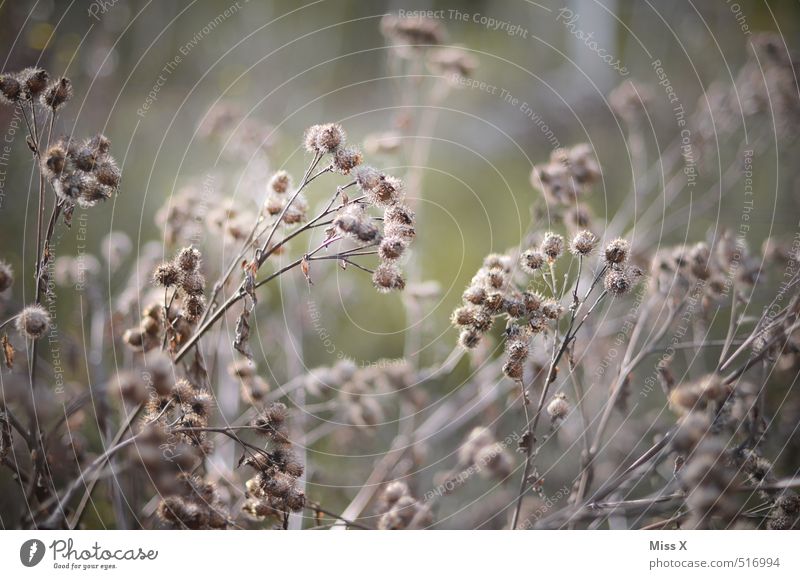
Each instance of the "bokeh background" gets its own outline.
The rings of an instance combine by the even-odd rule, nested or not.
[[[607,96],[621,81],[634,80],[651,89],[646,136],[651,151],[672,141],[677,133],[673,113],[651,64],[660,60],[688,112],[715,81],[729,82],[748,55],[749,32],[778,31],[792,50],[799,44],[800,4],[793,2],[598,1],[532,2],[523,0],[442,2],[321,0],[315,2],[222,0],[178,3],[137,0],[5,2],[0,3],[0,55],[4,72],[35,64],[72,79],[76,97],[60,117],[58,132],[85,135],[100,130],[110,138],[124,174],[120,193],[58,239],[59,253],[98,252],[100,240],[112,230],[129,234],[135,250],[164,236],[154,215],[182,187],[210,183],[205,194],[244,200],[260,200],[264,186],[251,177],[253,167],[266,160],[272,168],[286,168],[298,176],[309,159],[300,146],[303,130],[312,123],[342,121],[355,144],[376,131],[389,129],[405,111],[399,97],[403,80],[394,77],[379,24],[383,14],[417,10],[439,10],[451,44],[464,46],[480,61],[473,78],[487,87],[453,89],[420,136],[430,148],[422,173],[420,220],[413,258],[422,280],[439,283],[441,294],[424,303],[427,326],[423,359],[428,364],[445,359],[457,339],[447,320],[484,255],[519,243],[530,221],[530,205],[538,194],[528,180],[533,165],[545,160],[555,145],[592,144],[603,170],[603,182],[589,202],[596,214],[611,220],[628,198],[634,169],[626,146],[626,132],[608,105]],[[286,290],[309,298],[321,312],[323,327],[333,330],[336,351],[363,363],[402,355],[405,325],[400,296],[377,296],[369,283],[355,283],[332,268],[315,274],[341,278],[338,295],[315,298],[299,274],[288,279],[264,301],[277,312]],[[21,126],[15,129],[10,107],[0,108],[0,132],[12,148],[0,199],[0,249],[24,281],[21,291],[31,293],[34,177]],[[753,188],[768,201],[756,207],[752,219],[754,246],[769,233],[793,230],[797,222],[798,174],[790,162],[797,149],[783,147],[759,159]],[[660,236],[660,245],[703,238],[711,225],[736,228],[742,208],[721,198],[707,212]],[[207,140],[197,128],[220,101],[237,105],[243,116],[230,122],[230,139]],[[305,328],[298,353],[306,368],[336,362],[313,329]],[[574,22],[629,71],[625,76],[607,65],[564,23],[563,7],[580,17]],[[723,141],[717,159],[701,168],[699,191],[712,187],[738,150]],[[65,292],[59,303],[63,328],[82,317],[75,301]],[[263,357],[287,347],[282,333],[259,333]],[[408,170],[409,160],[377,155],[372,162],[399,175]],[[264,129],[263,149],[238,146],[253,123]],[[105,290],[115,293],[127,280],[110,278]],[[289,314],[287,324],[308,323],[308,318]],[[319,202],[327,191],[311,189],[311,202]],[[438,386],[445,392],[459,382]]]

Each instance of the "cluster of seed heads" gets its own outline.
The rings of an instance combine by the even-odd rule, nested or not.
[[[109,199],[120,185],[121,173],[113,157],[109,154],[110,142],[104,135],[99,134],[80,143],[66,137],[62,137],[49,147],[42,159],[42,171],[49,179],[57,195],[66,203],[77,204],[83,207],[91,207],[102,201]]]
[[[226,529],[229,525],[229,519],[227,511],[221,500],[214,484],[187,473],[178,474],[179,492],[163,497],[158,506],[157,513],[160,519],[168,526],[178,529]]]
[[[431,525],[434,520],[429,506],[416,500],[411,494],[407,484],[401,481],[393,481],[384,488],[381,498],[383,504],[384,514],[378,519],[378,528],[384,530],[423,529]]]
[[[586,144],[579,144],[569,149],[563,148],[556,149],[552,152],[548,163],[534,166],[531,176],[531,182],[536,189],[542,191],[547,201],[561,206],[573,206],[589,192],[591,188],[601,177],[600,168],[593,154],[590,146]]]
[[[256,417],[250,425],[270,441],[269,451],[256,451],[247,449],[242,464],[251,467],[256,471],[255,475],[246,482],[247,500],[243,508],[248,515],[258,519],[282,519],[290,513],[302,510],[305,505],[305,496],[299,481],[305,469],[291,446],[287,425],[288,409],[283,403],[273,403]]]
[[[349,238],[363,244],[377,245],[380,262],[373,274],[373,283],[378,291],[385,292],[405,289],[405,280],[398,264],[416,234],[414,212],[403,203],[403,184],[401,180],[369,166],[362,165],[363,157],[357,149],[346,147],[346,135],[341,125],[331,123],[311,126],[305,133],[305,146],[308,151],[318,155],[331,155],[331,169],[343,174],[352,174],[355,184],[361,192],[363,199],[357,202],[348,202],[342,190],[344,203],[341,209],[334,218],[329,234]],[[284,209],[281,200],[289,186],[288,176],[279,172],[270,183],[272,193],[267,201],[269,213],[278,213]],[[367,210],[370,205],[383,210],[382,231],[379,222]],[[301,209],[306,206],[301,201]]]
[[[176,433],[181,440],[189,444],[203,448],[210,448],[204,429],[208,427],[213,405],[213,398],[210,392],[204,388],[199,387],[186,379],[180,379],[175,382],[168,393],[151,396],[148,401],[145,410],[145,423],[159,426],[164,431],[168,433]]]
[[[497,441],[488,428],[479,426],[473,429],[468,435],[460,447],[458,452],[459,468],[464,469],[475,468],[479,475],[485,478],[493,478],[500,481],[505,480],[514,470],[514,461],[511,454],[503,443]]]
[[[48,73],[43,68],[31,67],[17,73],[8,73],[0,74],[0,101],[9,104],[27,103],[34,104],[38,101],[40,105],[54,111],[58,110],[72,98],[72,86],[69,78],[61,77],[55,80],[51,80]]]

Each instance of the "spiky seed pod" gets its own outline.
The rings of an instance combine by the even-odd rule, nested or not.
[[[184,301],[185,317],[189,322],[194,323],[202,316],[206,309],[206,298],[201,294],[197,294],[193,295],[189,295]]]
[[[86,172],[90,172],[94,169],[97,158],[97,153],[95,149],[86,144],[78,149],[74,157],[75,165],[78,169]]]
[[[521,299],[510,298],[506,298],[504,302],[503,310],[507,313],[509,317],[515,319],[523,317],[527,315],[527,310],[524,303]]]
[[[451,317],[451,321],[454,326],[461,327],[472,326],[475,322],[478,309],[473,306],[461,306],[454,311]]]
[[[363,155],[358,149],[352,148],[339,148],[334,154],[332,163],[336,171],[342,174],[347,175],[363,162]]]
[[[30,67],[23,70],[19,75],[19,79],[22,86],[25,99],[36,99],[47,87],[49,77],[48,73],[43,69],[34,67]]]
[[[486,277],[487,282],[490,287],[495,289],[499,289],[503,288],[506,284],[508,280],[508,275],[507,277],[506,272],[500,269],[492,269],[487,272]]]
[[[386,261],[390,261],[395,260],[401,257],[407,247],[407,243],[403,238],[393,236],[384,238],[381,242],[378,249],[381,260]]]
[[[505,298],[502,292],[496,291],[489,291],[483,304],[484,308],[489,312],[493,314],[500,312],[504,306]]]
[[[181,275],[179,270],[173,262],[165,262],[158,265],[155,270],[153,275],[153,279],[156,284],[162,287],[168,288],[174,286],[179,282]]]
[[[573,238],[570,245],[570,250],[574,255],[589,256],[595,249],[599,240],[591,231],[585,230],[580,230]]]
[[[473,285],[468,287],[465,291],[462,296],[465,301],[475,305],[481,305],[485,301],[486,297],[486,290],[482,287]]]
[[[213,404],[213,398],[207,390],[196,390],[190,398],[184,403],[187,411],[205,419],[209,418]]]
[[[555,423],[564,419],[570,413],[570,406],[566,398],[566,394],[561,393],[555,394],[548,404],[546,410],[551,420]]]
[[[334,123],[328,123],[320,127],[316,137],[316,151],[323,153],[332,153],[345,143],[346,136],[344,130],[341,125]]]
[[[378,170],[370,166],[359,166],[355,171],[355,177],[356,183],[360,190],[365,193],[369,192],[376,188],[380,184],[381,174]]]
[[[522,300],[526,309],[528,313],[532,313],[538,311],[541,307],[545,299],[538,293],[529,291],[525,291],[522,295]]]
[[[203,275],[195,270],[187,273],[183,273],[180,280],[180,286],[183,291],[190,296],[203,294],[205,287],[205,279]]]
[[[318,148],[317,141],[323,125],[315,124],[317,125],[313,125],[306,130],[304,134],[304,143],[305,149],[309,152],[314,153],[318,152]]]
[[[462,330],[459,336],[459,343],[463,348],[468,349],[473,349],[478,346],[481,339],[481,333],[473,328],[469,328]]]
[[[484,267],[490,270],[494,269],[498,269],[505,272],[511,272],[512,260],[508,256],[495,253],[493,253],[486,256],[483,261],[483,267]]]
[[[87,146],[97,151],[101,155],[105,155],[109,153],[111,142],[105,135],[98,133],[87,142]]]
[[[63,171],[66,165],[68,152],[62,144],[58,143],[49,148],[46,153],[44,163],[44,167],[50,178],[58,177]]]
[[[287,171],[283,170],[278,170],[270,179],[268,189],[272,192],[279,194],[286,193],[291,187],[292,182],[291,177]]]
[[[491,328],[493,324],[493,319],[490,313],[484,308],[478,308],[473,322],[472,327],[482,333],[488,332]]]
[[[173,385],[170,391],[170,396],[175,403],[179,405],[189,404],[198,391],[192,383],[185,379],[178,379]]]
[[[55,183],[55,189],[60,198],[73,203],[81,196],[87,184],[87,179],[85,175],[75,171],[74,173],[62,175]]]
[[[377,186],[367,193],[369,200],[374,204],[383,207],[391,206],[397,203],[401,195],[403,184],[399,179],[388,175],[382,175]]]
[[[606,246],[605,253],[605,260],[607,264],[614,265],[618,265],[624,263],[628,258],[630,250],[629,243],[623,239],[619,238],[612,241]]]
[[[6,262],[0,259],[0,293],[6,290],[12,286],[14,281],[13,268]]]
[[[41,94],[41,101],[43,105],[55,111],[59,109],[71,99],[73,94],[72,85],[71,81],[67,77],[62,77],[49,85],[45,91]]]
[[[523,362],[529,357],[529,346],[527,341],[522,339],[512,339],[507,341],[506,346],[506,354],[509,361],[518,362]]]
[[[520,259],[520,263],[523,270],[530,274],[532,274],[541,269],[545,262],[545,257],[543,253],[534,249],[529,249],[522,253]]]
[[[370,221],[363,221],[358,224],[355,233],[356,238],[363,242],[371,242],[377,240],[380,236],[380,231],[377,225],[376,225]]]
[[[175,259],[175,263],[180,270],[185,273],[193,272],[198,269],[199,265],[200,265],[201,255],[200,251],[192,246],[181,248]]]
[[[416,237],[416,231],[413,225],[404,225],[392,222],[388,222],[384,221],[384,232],[386,236],[400,237],[405,240],[410,241]]]
[[[48,312],[40,305],[33,305],[25,307],[17,319],[16,318],[15,324],[18,331],[27,338],[35,340],[40,338],[46,334],[50,326],[50,317]]]
[[[283,222],[287,224],[294,224],[304,222],[307,218],[307,212],[309,208],[308,202],[305,196],[301,193],[295,197],[293,202],[286,210],[283,217]]]
[[[559,258],[563,254],[565,243],[562,235],[551,232],[547,232],[543,239],[540,247],[541,251],[547,258],[551,262]]]
[[[94,177],[90,176],[84,180],[84,186],[77,201],[80,206],[87,208],[95,206],[99,202],[104,201],[110,198],[112,194],[111,190],[97,181]]]
[[[22,96],[22,87],[19,80],[13,74],[2,74],[0,77],[0,102],[8,104],[13,104],[19,101]]]
[[[107,156],[104,161],[97,163],[94,168],[94,174],[97,181],[103,185],[114,189],[118,187],[121,179],[121,172],[114,160]]]
[[[413,226],[415,221],[415,213],[408,207],[401,204],[397,204],[387,208],[384,212],[384,222],[392,225]]]
[[[542,302],[540,310],[544,317],[554,321],[559,319],[563,316],[565,309],[561,304],[554,300],[549,299]]]
[[[611,294],[615,296],[621,296],[627,294],[633,286],[634,278],[630,269],[625,267],[612,267],[605,273],[604,282],[604,288]]]
[[[376,269],[373,275],[373,284],[379,292],[384,293],[390,292],[396,290],[402,290],[405,286],[405,281],[402,274],[397,266],[389,262],[390,263],[381,263]]]
[[[523,378],[524,372],[523,364],[521,362],[509,360],[503,365],[502,370],[505,375],[513,380],[520,380]]]

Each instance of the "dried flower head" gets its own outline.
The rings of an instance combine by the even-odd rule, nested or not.
[[[390,261],[395,260],[401,257],[407,247],[407,243],[403,238],[395,236],[384,237],[378,248],[379,256],[383,261]]]
[[[19,73],[19,79],[23,89],[23,98],[27,100],[37,98],[47,87],[49,76],[45,70],[37,67],[29,67]]]
[[[322,153],[334,153],[340,146],[344,145],[346,137],[344,130],[341,125],[334,123],[320,125],[315,131],[315,152]]]
[[[570,413],[570,406],[566,398],[566,394],[561,393],[555,394],[548,404],[546,410],[551,420],[555,423],[564,419]]]
[[[185,273],[194,272],[199,268],[201,257],[200,251],[192,246],[188,246],[180,250],[175,259],[175,263],[180,270]]]
[[[342,174],[347,175],[363,162],[363,154],[357,149],[349,147],[344,147],[336,150],[333,156],[332,164],[336,171]]]
[[[377,290],[383,293],[392,291],[405,289],[405,281],[399,268],[391,262],[384,262],[377,267],[373,275],[373,283]]]
[[[73,92],[71,81],[67,77],[62,77],[49,85],[45,91],[41,94],[41,101],[43,105],[49,108],[53,111],[57,111],[72,98]]]
[[[606,246],[605,253],[605,259],[608,264],[618,265],[624,263],[628,258],[630,251],[630,245],[626,240],[619,238],[612,241]]]
[[[591,231],[585,230],[580,230],[573,238],[570,245],[570,250],[574,255],[586,256],[590,255],[596,247],[599,240]]]
[[[541,269],[545,262],[545,256],[541,251],[534,249],[529,249],[522,253],[520,258],[520,262],[522,269],[530,274],[532,274]]]
[[[50,326],[50,316],[46,309],[40,305],[32,305],[24,308],[15,321],[16,328],[22,335],[29,339],[35,340],[40,338],[46,334]]]
[[[7,73],[0,75],[0,102],[9,104],[13,104],[19,101],[22,95],[22,87],[19,80],[15,75]]]
[[[279,194],[285,193],[290,189],[292,184],[291,177],[287,171],[283,170],[278,170],[270,179],[268,189],[272,192]]]
[[[541,252],[546,256],[549,261],[554,261],[563,254],[565,243],[562,235],[551,232],[547,232],[542,240],[540,248]]]
[[[154,282],[159,286],[167,288],[174,286],[180,281],[181,273],[177,266],[172,262],[165,262],[158,265],[155,270],[153,276]]]

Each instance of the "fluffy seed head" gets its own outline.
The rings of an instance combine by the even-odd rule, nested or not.
[[[378,170],[370,166],[359,166],[355,172],[355,178],[357,185],[363,192],[367,192],[373,190],[380,184],[381,174]]]
[[[549,402],[546,410],[552,421],[556,422],[564,419],[568,414],[570,410],[570,406],[566,399],[565,393],[559,393],[554,395],[550,402]]]
[[[520,260],[521,267],[528,273],[532,274],[538,270],[544,265],[545,257],[542,252],[534,249],[527,250],[521,255]]]
[[[18,79],[13,74],[2,74],[0,77],[0,102],[11,104],[18,102],[20,100],[22,93],[22,88]]]
[[[596,236],[591,231],[585,230],[580,230],[573,238],[570,245],[570,250],[574,255],[587,256],[591,254],[597,246],[598,240]]]
[[[605,253],[605,259],[608,264],[618,265],[624,263],[627,259],[629,255],[630,249],[629,243],[623,239],[619,238],[612,241],[606,246]]]
[[[37,98],[47,87],[49,76],[47,72],[43,69],[34,67],[30,67],[23,70],[20,74],[19,78],[24,89],[25,99],[31,99]]]
[[[378,249],[380,258],[384,261],[390,261],[395,260],[402,256],[407,246],[407,242],[400,237],[394,236],[386,237],[382,240]]]
[[[180,276],[180,272],[177,266],[172,262],[164,262],[157,266],[153,275],[154,282],[158,285],[166,288],[174,286],[179,282]]]
[[[395,225],[414,226],[415,216],[413,210],[406,206],[401,204],[397,204],[387,208],[384,212],[384,222],[390,224]]]
[[[199,267],[201,256],[200,251],[192,246],[188,246],[180,250],[175,259],[175,263],[180,270],[186,273],[195,271]]]
[[[341,125],[334,123],[329,123],[319,127],[316,137],[316,151],[323,153],[332,153],[345,143],[345,133]]]
[[[373,283],[377,290],[382,293],[386,293],[395,290],[402,290],[405,286],[405,281],[398,267],[390,262],[385,263],[381,263],[376,269],[373,275]]]
[[[604,280],[604,287],[609,293],[615,296],[621,296],[629,292],[633,286],[634,278],[633,273],[630,268],[622,267],[613,267],[606,272]]]
[[[397,203],[401,194],[403,185],[399,179],[388,175],[381,175],[377,186],[368,192],[368,197],[373,204],[383,207],[391,206]]]
[[[62,77],[49,85],[45,91],[41,94],[41,101],[43,105],[55,111],[59,109],[71,99],[73,94],[72,85],[71,81],[67,77]]]
[[[15,324],[18,331],[27,338],[37,340],[46,334],[50,326],[50,317],[45,308],[40,305],[32,305],[25,308],[16,320]]]
[[[472,285],[467,288],[462,296],[465,301],[473,304],[478,305],[482,304],[486,298],[486,291],[483,287]]]
[[[291,177],[287,171],[283,170],[278,170],[270,179],[268,187],[270,191],[280,194],[286,193],[291,187]]]
[[[459,343],[463,348],[468,349],[473,349],[478,346],[481,339],[481,333],[473,328],[469,328],[462,330],[459,336]]]
[[[550,261],[554,261],[563,254],[565,245],[563,236],[552,232],[547,232],[544,237],[541,244],[541,250],[548,259]]]
[[[114,161],[114,160],[107,156],[105,159],[94,166],[94,175],[98,182],[110,188],[118,188],[121,178],[121,172]]]
[[[189,295],[184,302],[185,316],[189,322],[195,322],[202,316],[206,308],[206,302],[205,298],[201,293],[196,295]]]
[[[363,162],[363,155],[358,149],[352,148],[338,148],[333,157],[333,165],[337,172],[346,175],[349,173]]]
[[[203,275],[196,271],[191,271],[193,272],[185,273],[181,276],[180,285],[184,292],[189,295],[200,295],[204,292],[205,286],[205,279]]]

